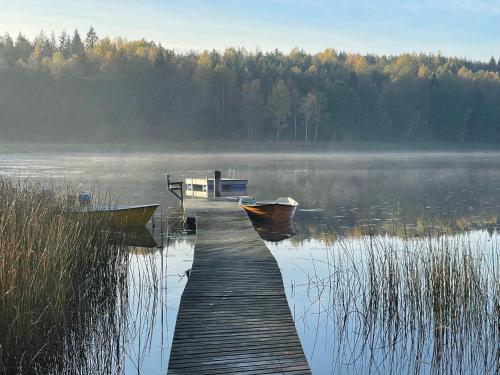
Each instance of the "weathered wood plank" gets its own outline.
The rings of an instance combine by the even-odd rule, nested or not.
[[[196,211],[197,223],[197,236],[192,267],[189,280],[182,295],[169,362],[168,374],[311,374],[299,340],[286,298],[281,275],[277,262],[253,228],[244,211],[240,210],[234,202],[202,200],[187,200],[185,205],[188,211]]]

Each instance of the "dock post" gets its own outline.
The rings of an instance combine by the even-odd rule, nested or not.
[[[184,201],[183,186],[183,182],[171,182],[170,179],[170,175],[168,174],[166,175],[167,183],[167,189],[179,199],[182,211],[184,208]]]
[[[221,195],[221,172],[219,171],[214,171],[214,197],[220,197]]]

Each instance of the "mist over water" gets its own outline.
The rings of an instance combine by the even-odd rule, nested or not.
[[[224,177],[240,177],[249,179],[248,191],[258,199],[268,199],[280,196],[293,196],[301,205],[295,220],[299,223],[320,217],[339,226],[354,226],[364,219],[383,220],[390,219],[398,209],[409,219],[428,214],[458,217],[469,216],[478,219],[497,214],[500,208],[500,153],[395,153],[268,154],[132,154],[84,154],[2,155],[0,159],[0,175],[13,178],[27,178],[45,183],[64,181],[71,181],[84,191],[94,185],[103,190],[110,189],[113,200],[123,204],[159,202],[164,207],[177,205],[176,198],[166,192],[166,172],[179,180],[189,177],[211,176],[215,169],[222,171]]]
[[[335,309],[336,303],[345,302],[339,294],[339,284],[332,290],[333,271],[339,271],[341,256],[348,253],[362,265],[371,255],[366,252],[366,235],[372,227],[377,239],[391,242],[397,248],[403,247],[397,223],[404,219],[408,228],[418,230],[424,219],[446,228],[443,232],[449,239],[465,236],[479,249],[485,252],[485,265],[498,260],[497,246],[500,209],[500,153],[359,153],[348,152],[321,154],[165,154],[159,153],[137,154],[94,154],[90,153],[38,154],[13,154],[0,156],[0,176],[15,179],[28,179],[44,185],[56,185],[68,180],[83,191],[97,186],[102,193],[108,190],[112,201],[122,205],[161,203],[161,215],[166,216],[170,207],[178,207],[178,202],[166,189],[166,172],[179,181],[189,177],[212,176],[214,170],[221,170],[224,177],[248,178],[248,192],[260,201],[289,195],[301,203],[293,221],[298,231],[294,237],[275,244],[266,243],[280,264],[290,306],[305,353],[315,374],[366,372],[402,372],[427,373],[437,370],[432,363],[437,335],[418,343],[423,345],[421,361],[430,365],[414,366],[414,358],[409,352],[410,345],[395,345],[391,350],[379,351],[367,350],[369,346],[387,344],[381,337],[402,339],[403,335],[390,336],[383,320],[375,320],[371,334],[380,338],[367,343],[360,339],[366,322],[362,320],[349,320],[346,331],[341,334],[339,328],[340,311]],[[123,373],[165,373],[179,299],[186,281],[184,271],[189,268],[192,257],[193,237],[185,237],[165,243],[163,249],[136,249],[129,257],[129,314],[123,358]],[[487,280],[498,283],[498,270]],[[429,327],[422,325],[422,332],[434,332]],[[494,368],[489,367],[484,371],[494,373]],[[387,363],[388,354],[395,356]],[[342,236],[351,239],[343,243]]]

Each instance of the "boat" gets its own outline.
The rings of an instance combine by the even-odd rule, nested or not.
[[[262,201],[258,202],[252,197],[244,196],[239,199],[239,205],[246,211],[250,218],[261,220],[264,219],[275,221],[280,221],[291,220],[293,217],[297,206],[299,205],[297,201],[289,197],[281,197],[273,201]]]
[[[114,227],[131,227],[144,226],[148,223],[155,211],[159,206],[159,204],[151,204],[149,205],[144,205],[121,207],[84,207],[78,210],[70,211],[67,213],[74,215],[79,215],[102,221]]]

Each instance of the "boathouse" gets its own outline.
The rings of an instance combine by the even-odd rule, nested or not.
[[[186,196],[191,197],[207,198],[210,197],[220,197],[241,196],[247,194],[247,188],[248,180],[242,179],[222,178],[220,173],[216,172],[214,178],[188,178],[185,180],[186,188]]]

